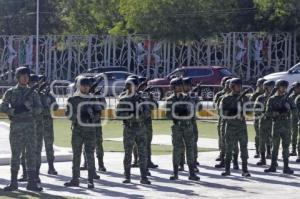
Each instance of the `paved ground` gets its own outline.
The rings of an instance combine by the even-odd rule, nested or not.
[[[101,179],[95,182],[95,190],[88,190],[86,187],[86,179],[81,179],[81,188],[67,188],[63,187],[63,183],[71,178],[71,162],[57,163],[55,164],[60,175],[56,176],[50,176],[45,174],[47,170],[47,165],[43,163],[42,170],[43,175],[41,177],[45,191],[39,196],[43,197],[56,196],[62,196],[58,198],[70,197],[83,198],[110,198],[114,197],[121,198],[182,198],[186,197],[193,198],[272,198],[297,198],[300,194],[300,164],[291,163],[297,174],[290,176],[281,174],[282,165],[282,161],[279,161],[279,169],[278,173],[272,174],[267,174],[263,173],[263,167],[258,167],[254,166],[256,159],[250,159],[250,170],[252,174],[252,178],[246,179],[242,178],[239,171],[233,171],[232,176],[226,178],[219,175],[222,170],[215,169],[213,166],[215,164],[214,159],[218,153],[214,152],[207,152],[201,154],[199,159],[201,163],[200,170],[201,182],[192,182],[187,180],[188,176],[187,172],[181,172],[179,181],[173,182],[168,180],[171,173],[171,155],[154,156],[152,160],[160,165],[159,169],[153,170],[151,180],[153,185],[141,185],[139,182],[139,173],[137,168],[133,168],[133,183],[128,185],[122,184],[123,176],[123,171],[122,164],[123,154],[117,153],[107,153],[105,156],[105,163],[108,169],[108,172],[101,174]],[[9,183],[9,166],[0,166],[0,189]],[[16,192],[15,196],[20,197],[26,193],[25,184],[21,183],[20,188],[21,192]],[[86,178],[87,172],[82,172],[82,177]],[[0,195],[5,194],[1,190]]]

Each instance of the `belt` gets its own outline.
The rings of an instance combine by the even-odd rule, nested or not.
[[[35,121],[34,120],[34,118],[32,117],[11,117],[11,121],[14,122],[18,122],[27,123]]]
[[[143,122],[129,121],[125,121],[124,123],[126,126],[133,127],[133,126],[136,127],[140,127],[144,126],[144,123]]]
[[[175,125],[186,126],[188,126],[192,124],[190,120],[184,121],[185,120],[180,121],[176,120],[178,121],[173,121]]]

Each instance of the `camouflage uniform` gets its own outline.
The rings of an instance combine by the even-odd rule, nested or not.
[[[17,103],[20,98],[31,88],[27,87],[24,87],[17,85],[12,88],[8,89],[4,94],[3,101],[0,107],[0,111],[6,113],[11,121],[10,126],[10,137],[9,135],[11,150],[12,151],[11,158],[11,186],[6,187],[8,191],[12,190],[16,187],[17,189],[17,177],[19,169],[21,152],[25,147],[26,159],[26,165],[29,178],[27,188],[31,190],[32,186],[35,190],[38,190],[35,179],[36,163],[36,135],[35,126],[36,124],[34,119],[36,115],[40,114],[42,106],[38,95],[34,92],[28,96],[25,103],[28,103],[29,105],[25,105],[27,110],[23,112],[17,112],[18,107]]]
[[[218,138],[218,145],[220,152],[220,157],[221,155],[222,142],[221,133],[221,124],[222,120],[220,116],[219,117],[217,126]],[[214,97],[213,103],[214,101],[214,106],[218,111],[219,114],[219,103],[221,99],[221,97],[225,94],[225,90],[220,90],[222,91],[217,92],[215,96]]]
[[[185,149],[186,153],[187,161],[189,168],[190,175],[189,180],[200,180],[195,174],[194,167],[195,169],[195,141],[192,123],[192,117],[186,119],[182,118],[175,118],[172,112],[177,116],[184,116],[182,117],[189,116],[191,113],[193,108],[188,105],[184,104],[173,104],[179,102],[185,102],[189,103],[191,101],[189,97],[184,94],[180,93],[178,94],[174,94],[170,96],[167,100],[167,110],[166,115],[168,119],[172,119],[174,124],[173,123],[172,129],[173,159],[173,169],[174,175],[169,179],[174,180],[178,179],[178,167],[180,163],[181,159],[181,155]]]
[[[123,121],[124,128],[123,133],[123,141],[125,154],[123,163],[125,172],[125,179],[124,183],[130,183],[131,175],[131,167],[132,153],[135,142],[137,144],[139,160],[139,165],[141,176],[141,183],[150,184],[147,177],[147,142],[145,124],[145,119],[146,115],[150,113],[150,108],[146,105],[140,105],[144,100],[137,92],[133,95],[129,95],[126,93],[119,97],[120,99],[117,108],[116,113],[119,118],[124,120]],[[133,105],[133,110],[121,110],[123,109],[130,108],[129,104]],[[126,116],[127,118],[122,119]]]
[[[273,141],[272,160],[270,168],[265,170],[265,172],[274,172],[276,171],[278,155],[280,141],[282,138],[282,153],[284,165],[284,173],[293,173],[288,166],[289,160],[289,147],[291,139],[291,135],[290,126],[291,125],[290,118],[290,113],[291,107],[295,107],[294,102],[287,100],[285,95],[281,96],[277,93],[270,97],[267,103],[266,116],[273,118]],[[285,81],[281,80],[276,82],[277,86],[282,84],[287,87],[288,83]]]
[[[72,122],[72,136],[71,140],[73,155],[72,179],[70,183],[65,183],[65,186],[78,186],[79,182],[80,172],[80,163],[82,151],[82,147],[84,146],[84,150],[86,154],[87,161],[88,173],[89,189],[91,184],[93,189],[93,182],[95,171],[95,161],[94,156],[96,140],[96,131],[95,127],[90,126],[86,126],[79,123],[79,118],[85,124],[95,124],[94,118],[97,118],[97,113],[99,115],[100,107],[96,105],[83,105],[79,110],[79,104],[86,102],[90,102],[93,97],[92,95],[84,95],[79,92],[73,96],[68,99],[68,105],[66,113],[67,117],[69,115]],[[91,111],[93,116],[89,115],[91,114],[88,109],[92,110]]]
[[[296,97],[295,102],[298,112],[298,124],[299,126],[300,124],[300,95]],[[300,134],[298,137],[298,148],[297,146],[298,153],[298,157],[296,161],[296,162],[300,162]],[[298,135],[300,131],[299,129],[300,129],[298,125],[298,127]]]
[[[298,132],[298,120],[299,120],[298,116],[298,112],[297,108],[293,108],[291,111],[291,135],[292,153],[289,155],[296,155],[297,142]],[[297,99],[298,94],[296,94],[295,92],[289,96],[289,100],[295,102],[296,97]]]

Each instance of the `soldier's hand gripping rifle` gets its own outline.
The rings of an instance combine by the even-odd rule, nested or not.
[[[251,86],[250,88],[248,88],[241,93],[240,95],[237,99],[237,101],[241,101],[246,95],[246,94],[252,90]]]
[[[19,114],[19,113],[28,112],[30,107],[30,105],[28,105],[28,97],[39,87],[39,83],[34,84],[30,89],[29,89],[19,98],[18,99],[18,100],[14,108],[14,113]]]

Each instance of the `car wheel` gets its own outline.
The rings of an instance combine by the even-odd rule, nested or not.
[[[212,88],[208,87],[204,88],[202,88],[200,93],[203,99],[206,100],[212,100],[213,98],[214,93]]]
[[[152,88],[152,93],[153,91],[155,100],[161,100],[163,96],[163,93],[161,89],[157,87],[153,87],[155,88]]]

